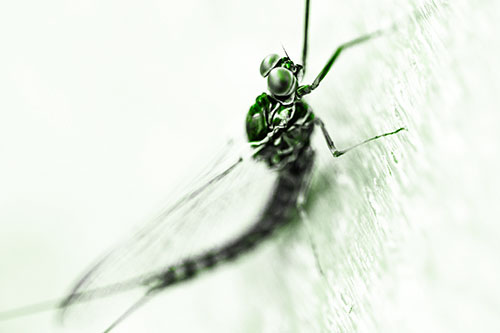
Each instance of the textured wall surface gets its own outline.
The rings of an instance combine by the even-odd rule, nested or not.
[[[499,198],[498,117],[495,97],[500,90],[498,29],[499,6],[495,0],[471,1],[312,1],[308,80],[312,80],[338,44],[397,21],[398,30],[343,54],[326,80],[307,100],[326,123],[338,147],[346,147],[368,137],[404,126],[408,131],[359,148],[336,160],[329,156],[320,134],[313,139],[318,159],[308,203],[308,221],[300,221],[242,260],[164,293],[133,314],[116,332],[496,332],[500,331]],[[64,295],[72,281],[99,254],[128,233],[129,229],[161,206],[172,185],[190,177],[228,138],[242,136],[244,115],[256,96],[266,88],[257,71],[261,60],[267,53],[280,52],[282,43],[292,58],[299,60],[302,34],[303,1],[255,1],[243,4],[233,1],[166,3],[152,1],[36,2],[25,0],[0,5],[0,37],[4,50],[0,56],[0,310]],[[52,311],[0,323],[0,332],[96,332],[84,324],[63,329],[55,323]]]

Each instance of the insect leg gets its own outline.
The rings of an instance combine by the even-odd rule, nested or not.
[[[328,132],[326,129],[325,125],[321,119],[315,117],[315,124],[320,127],[329,149],[333,156],[334,157],[338,157],[357,147],[374,140],[387,136],[395,134],[403,130],[407,129],[403,127],[391,132],[386,133],[374,136],[346,149],[342,150],[338,150],[335,145]]]
[[[320,82],[324,79],[339,56],[343,51],[349,48],[368,41],[374,38],[381,36],[386,30],[377,30],[373,32],[359,37],[343,44],[338,47],[328,61],[311,85],[303,85],[297,89],[297,94],[299,98],[305,95],[310,93],[319,86]]]
[[[324,271],[320,262],[317,247],[315,243],[314,243],[311,231],[311,224],[306,211],[305,210],[303,206],[298,205],[297,210],[298,208],[299,215],[301,220],[302,220],[306,227],[308,238],[314,258],[316,267],[319,272],[321,276],[325,276]]]
[[[307,194],[308,190],[309,190],[312,178],[312,172],[308,172],[308,174],[304,176],[304,180],[297,199],[297,210],[300,218],[305,225],[309,241],[314,258],[316,266],[320,274],[320,275],[324,277],[324,271],[322,267],[321,263],[319,259],[317,247],[313,240],[311,229],[311,224],[306,211],[305,206]]]
[[[302,59],[303,73],[305,74],[306,69],[306,65],[308,46],[308,36],[309,16],[310,0],[306,0],[305,9],[304,30],[304,39],[303,44]]]

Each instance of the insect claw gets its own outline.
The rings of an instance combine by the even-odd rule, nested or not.
[[[333,151],[332,153],[334,157],[339,157],[343,155],[346,151],[341,151],[335,150],[337,151]]]

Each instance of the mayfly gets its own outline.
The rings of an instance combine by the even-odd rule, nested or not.
[[[374,136],[346,149],[337,149],[322,120],[315,115],[311,107],[303,98],[319,87],[340,55],[347,50],[384,34],[388,30],[379,30],[342,44],[337,48],[311,84],[299,84],[307,68],[308,34],[310,1],[306,0],[305,8],[303,50],[301,63],[294,62],[285,51],[283,56],[272,54],[264,58],[260,65],[260,73],[267,81],[268,92],[258,96],[246,115],[246,134],[252,151],[249,155],[239,157],[228,167],[205,183],[170,206],[136,235],[102,257],[80,278],[66,298],[59,303],[62,317],[66,317],[76,304],[134,289],[141,289],[141,297],[127,306],[117,318],[112,318],[105,332],[109,332],[146,301],[169,287],[191,279],[203,272],[212,269],[241,256],[271,237],[281,227],[291,222],[297,212],[301,217],[305,215],[304,207],[315,157],[311,142],[311,137],[315,128],[319,128],[333,157],[339,157],[358,146],[405,130],[400,128],[390,132]],[[254,161],[276,174],[275,184],[263,209],[250,226],[231,239],[180,258],[171,258],[166,262],[161,251],[166,245],[160,235],[166,224],[176,225],[172,229],[181,228],[185,221],[191,219],[190,209],[208,193],[235,174],[242,164]],[[156,262],[149,267],[145,267],[148,273],[136,269],[142,262]],[[176,237],[175,230],[171,230],[171,239]],[[151,253],[156,253],[158,258],[151,257]],[[198,223],[208,222],[201,219]]]

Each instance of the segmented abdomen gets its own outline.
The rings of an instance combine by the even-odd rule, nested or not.
[[[190,279],[202,271],[215,267],[225,262],[235,259],[253,248],[272,235],[275,230],[291,221],[296,210],[298,198],[305,189],[314,161],[314,153],[310,146],[306,146],[298,154],[298,158],[287,164],[280,172],[271,197],[257,222],[244,233],[232,241],[222,246],[185,260],[168,268],[161,276],[157,277],[152,285],[151,289],[162,289],[168,286]]]

